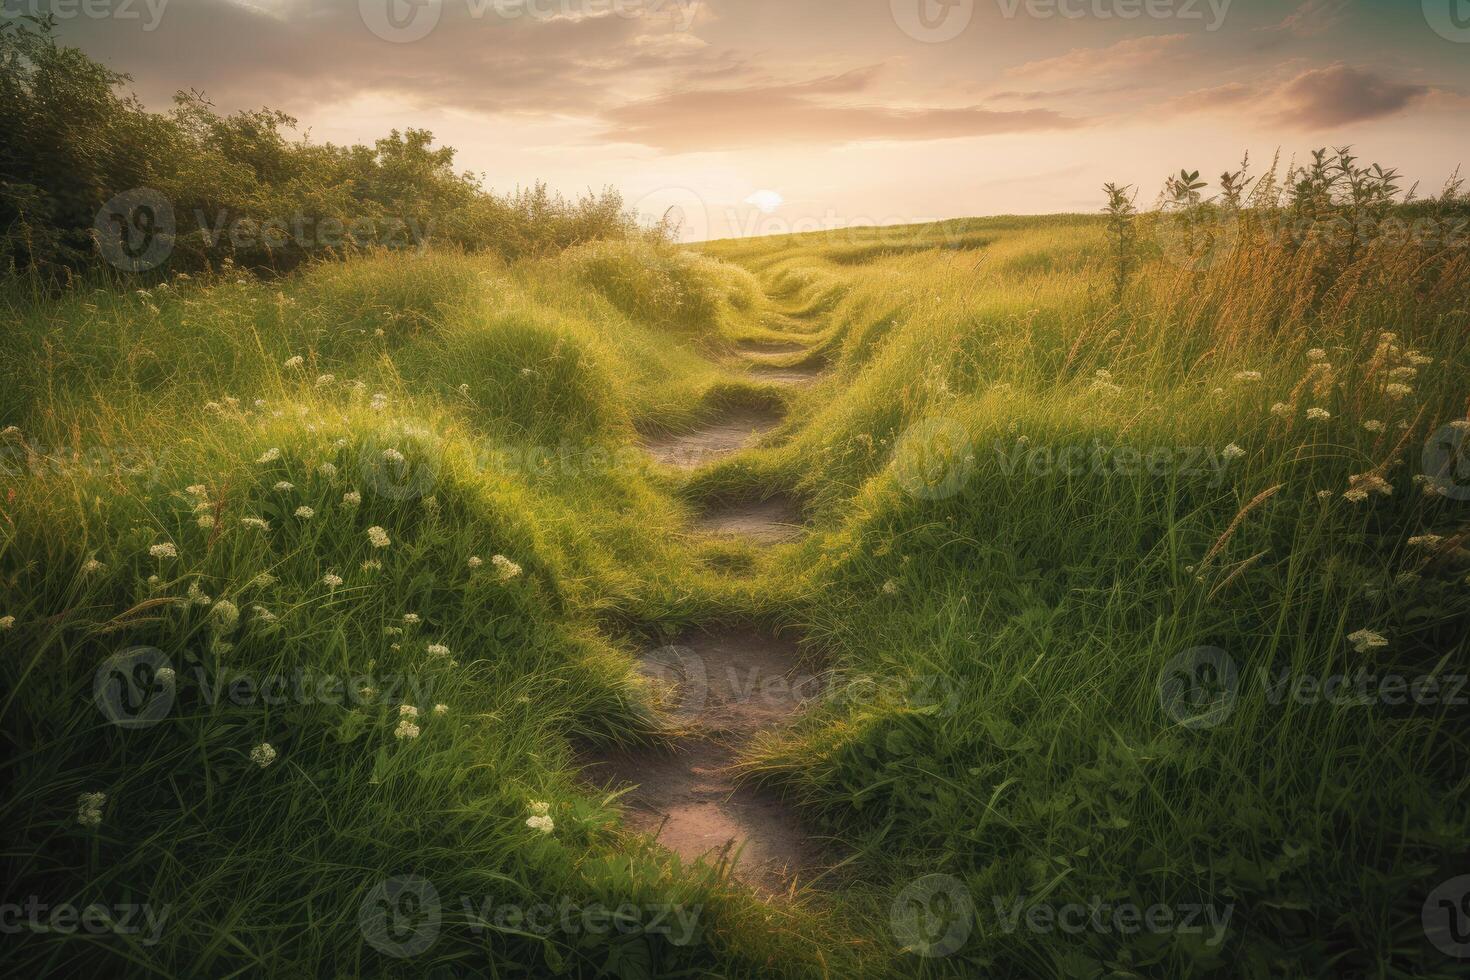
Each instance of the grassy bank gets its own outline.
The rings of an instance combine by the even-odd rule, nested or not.
[[[1464,435],[1469,269],[1462,254],[1383,244],[1351,257],[1259,241],[1205,267],[1147,250],[1118,296],[1103,221],[1054,216],[721,243],[683,252],[626,242],[517,263],[440,253],[322,265],[280,282],[201,276],[138,294],[100,283],[53,299],[7,294],[0,415],[8,430],[0,561],[7,783],[6,893],[79,906],[146,902],[167,916],[156,936],[25,931],[12,960],[34,972],[471,974],[1151,976],[1452,975],[1418,925],[1427,891],[1462,871],[1467,824],[1463,696],[1470,608],[1463,481],[1426,466],[1424,451]],[[796,731],[762,742],[744,772],[784,791],[847,864],[796,901],[758,902],[711,868],[690,868],[619,833],[613,804],[576,782],[577,746],[645,738],[656,725],[630,669],[637,646],[687,624],[751,618],[800,628],[831,681]],[[763,447],[683,480],[643,462],[638,434],[691,427],[733,406],[778,404],[789,414]],[[703,499],[796,493],[814,524],[806,542],[770,552],[681,533]],[[750,338],[800,340],[828,371],[809,392],[777,388],[720,366],[733,342]],[[1295,685],[1361,674],[1442,679],[1436,695],[1346,703]],[[1057,910],[1100,903],[1170,909],[1167,929],[1060,929]],[[535,928],[497,908],[631,908],[628,929]],[[441,904],[435,933],[381,928],[424,911],[424,880]],[[552,830],[526,824],[546,802]],[[699,915],[686,930],[660,909]]]

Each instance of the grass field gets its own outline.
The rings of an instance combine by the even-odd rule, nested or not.
[[[51,297],[13,288],[5,294],[0,423],[6,424],[0,547],[7,894],[95,912],[96,929],[59,928],[46,910],[12,916],[6,967],[27,975],[768,976],[1460,976],[1420,920],[1438,886],[1468,872],[1470,564],[1465,442],[1470,398],[1470,255],[1384,239],[1351,250],[1243,238],[1223,259],[1188,262],[1147,234],[1121,292],[1105,218],[1056,215],[732,241],[690,248],[611,242],[517,263],[442,252],[325,263],[272,283],[229,271],[136,290],[100,280]],[[584,754],[657,743],[667,731],[658,695],[633,668],[638,652],[694,628],[748,622],[795,637],[825,686],[792,727],[763,734],[741,754],[740,778],[784,799],[835,867],[783,897],[753,893],[721,861],[691,864],[623,828],[619,804],[578,775]],[[741,412],[782,417],[755,447],[686,472],[652,463],[638,444]],[[781,496],[799,502],[809,533],[774,548],[688,530],[707,505]],[[764,381],[734,357],[752,342],[791,345],[782,363],[820,371],[808,387]],[[434,924],[370,939],[377,904]],[[535,906],[580,910],[547,926],[522,915]],[[585,909],[617,910],[619,928],[591,928]]]

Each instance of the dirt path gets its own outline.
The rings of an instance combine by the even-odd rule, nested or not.
[[[761,502],[739,502],[715,505],[707,509],[696,522],[696,529],[704,533],[722,536],[741,537],[759,544],[777,544],[798,540],[805,532],[802,513],[796,501],[787,496],[779,495]]]
[[[713,460],[746,447],[759,435],[775,427],[780,422],[780,416],[774,413],[743,410],[729,415],[719,421],[688,433],[664,435],[647,440],[643,445],[657,462],[683,469],[695,469]]]
[[[639,749],[606,754],[587,767],[589,778],[609,788],[635,787],[623,797],[626,820],[632,829],[654,835],[660,844],[685,859],[734,860],[734,877],[759,891],[776,895],[809,878],[821,867],[821,855],[792,810],[775,797],[749,785],[737,785],[729,772],[743,746],[759,733],[782,728],[799,713],[804,702],[821,692],[820,675],[800,670],[795,644],[749,628],[688,635],[678,644],[646,652],[639,668],[666,697],[666,707],[681,731],[664,749]]]
[[[654,836],[661,845],[686,859],[733,860],[733,876],[763,894],[776,895],[812,878],[823,865],[821,852],[798,822],[795,811],[768,792],[735,781],[731,771],[752,739],[790,724],[821,687],[819,675],[802,671],[795,642],[751,627],[689,633],[675,645],[646,651],[639,666],[675,727],[671,738],[661,747],[610,752],[585,760],[588,779],[610,789],[629,789],[622,798],[628,827]],[[778,415],[746,411],[734,413],[693,432],[650,439],[644,446],[656,461],[689,470],[744,448],[779,422]],[[795,540],[803,534],[801,509],[790,496],[774,495],[764,500],[711,505],[696,521],[693,530],[706,534],[739,537],[765,546]],[[818,370],[761,364],[754,369],[765,379],[810,384]],[[752,344],[749,349],[778,356],[802,351],[801,345]]]

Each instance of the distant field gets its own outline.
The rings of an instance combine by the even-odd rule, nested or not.
[[[78,975],[725,976],[1454,976],[1420,919],[1437,886],[1466,872],[1470,614],[1470,256],[1417,242],[1269,242],[1244,218],[1231,248],[1199,254],[1146,216],[1119,283],[1119,247],[1106,217],[993,218],[673,247],[632,240],[514,262],[439,251],[314,264],[280,281],[215,272],[126,288],[101,280],[54,295],[8,287],[0,343],[0,610],[7,791],[0,803],[8,893],[79,906],[146,903],[164,922],[120,935],[28,929],[4,939],[14,970]],[[754,880],[728,861],[691,862],[637,834],[636,796],[605,792],[581,768],[610,760],[646,776],[710,714],[680,715],[687,673],[648,682],[648,651],[670,645],[743,666],[743,638],[814,679],[772,722],[727,718],[734,788],[768,803],[801,865]],[[624,928],[535,924],[499,908],[632,909]]]

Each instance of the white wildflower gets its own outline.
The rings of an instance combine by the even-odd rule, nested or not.
[[[177,549],[172,543],[165,542],[153,545],[149,549],[150,555],[155,558],[162,559],[167,559],[178,558]]]
[[[213,601],[211,597],[203,592],[197,580],[190,582],[186,594],[188,601],[194,604],[205,606],[210,605]]]
[[[304,358],[300,355],[296,355],[289,358],[283,363],[283,367],[287,369],[301,369],[304,365]]]
[[[1309,361],[1318,362],[1325,360],[1327,356],[1326,351],[1321,348],[1312,348],[1307,353],[1307,357]]]
[[[267,519],[251,516],[247,516],[240,519],[241,525],[262,530],[269,530],[270,525]]]
[[[478,569],[484,564],[481,558],[477,556],[471,556],[466,563],[471,570]]]
[[[420,623],[421,619],[419,615],[415,613],[406,613],[402,618],[403,622],[408,625],[416,625]]]
[[[274,490],[278,492],[291,492],[296,488],[290,481],[278,481],[274,486]]]
[[[344,581],[339,575],[329,572],[322,578],[322,584],[331,589],[335,589],[343,585]]]
[[[1400,383],[1392,383],[1385,386],[1384,392],[1391,400],[1400,400],[1412,394],[1413,390],[1411,387]]]
[[[219,632],[228,633],[234,630],[239,620],[239,610],[235,604],[227,600],[221,599],[214,603],[209,612],[210,616]]]
[[[1318,407],[1312,407],[1307,410],[1306,415],[1308,419],[1316,421],[1326,421],[1332,418],[1331,414],[1328,410]]]
[[[343,493],[342,501],[343,505],[350,507],[355,507],[360,505],[362,500],[361,493],[355,490]]]
[[[101,792],[80,793],[77,798],[77,822],[84,827],[94,827],[100,825],[102,818],[102,808],[108,796]]]
[[[1444,540],[1442,536],[1434,534],[1426,534],[1415,536],[1408,539],[1408,544],[1413,547],[1434,548],[1439,546]]]
[[[439,716],[443,716],[447,714],[449,710],[448,705],[440,703],[435,705],[432,710],[434,715]]]
[[[360,568],[361,572],[372,574],[382,570],[382,562],[375,560],[366,560],[361,563]]]
[[[436,643],[428,645],[427,649],[427,653],[432,656],[449,657],[451,650],[445,645]]]
[[[420,734],[420,728],[408,718],[401,718],[394,732],[395,737],[401,740],[416,739]]]
[[[1221,452],[1222,457],[1228,460],[1238,459],[1247,455],[1246,451],[1237,445],[1232,443],[1223,449]]]
[[[367,531],[367,535],[370,543],[373,547],[380,548],[387,548],[390,544],[390,539],[385,529],[379,526],[372,526]]]
[[[281,449],[273,447],[264,452],[257,460],[257,463],[262,464],[273,462],[281,458]]]
[[[308,520],[314,517],[315,513],[314,509],[306,505],[302,505],[297,508],[293,515],[299,518]]]
[[[526,826],[539,831],[545,834],[551,834],[554,829],[554,821],[548,816],[535,815],[526,819]]]
[[[0,631],[9,630],[14,627],[16,621],[16,617],[12,615],[7,615],[0,618]]]
[[[521,566],[502,555],[497,554],[492,557],[491,562],[496,571],[497,576],[500,581],[508,581],[517,577],[523,572]]]
[[[1370,419],[1363,422],[1363,428],[1370,433],[1381,433],[1385,431],[1385,424],[1380,420],[1372,420]]]
[[[271,765],[277,757],[277,751],[268,743],[262,743],[252,749],[249,756],[251,762],[263,769]]]
[[[1262,381],[1262,376],[1261,372],[1253,370],[1238,371],[1234,376],[1234,380],[1238,382],[1245,382],[1250,383]]]
[[[1358,653],[1366,653],[1374,650],[1386,648],[1389,644],[1387,639],[1380,634],[1364,628],[1346,637]]]
[[[337,474],[337,467],[332,462],[324,462],[318,466],[317,471],[319,475],[329,480],[334,479]]]
[[[106,565],[94,557],[90,557],[82,566],[80,571],[84,574],[95,574],[105,570]]]

